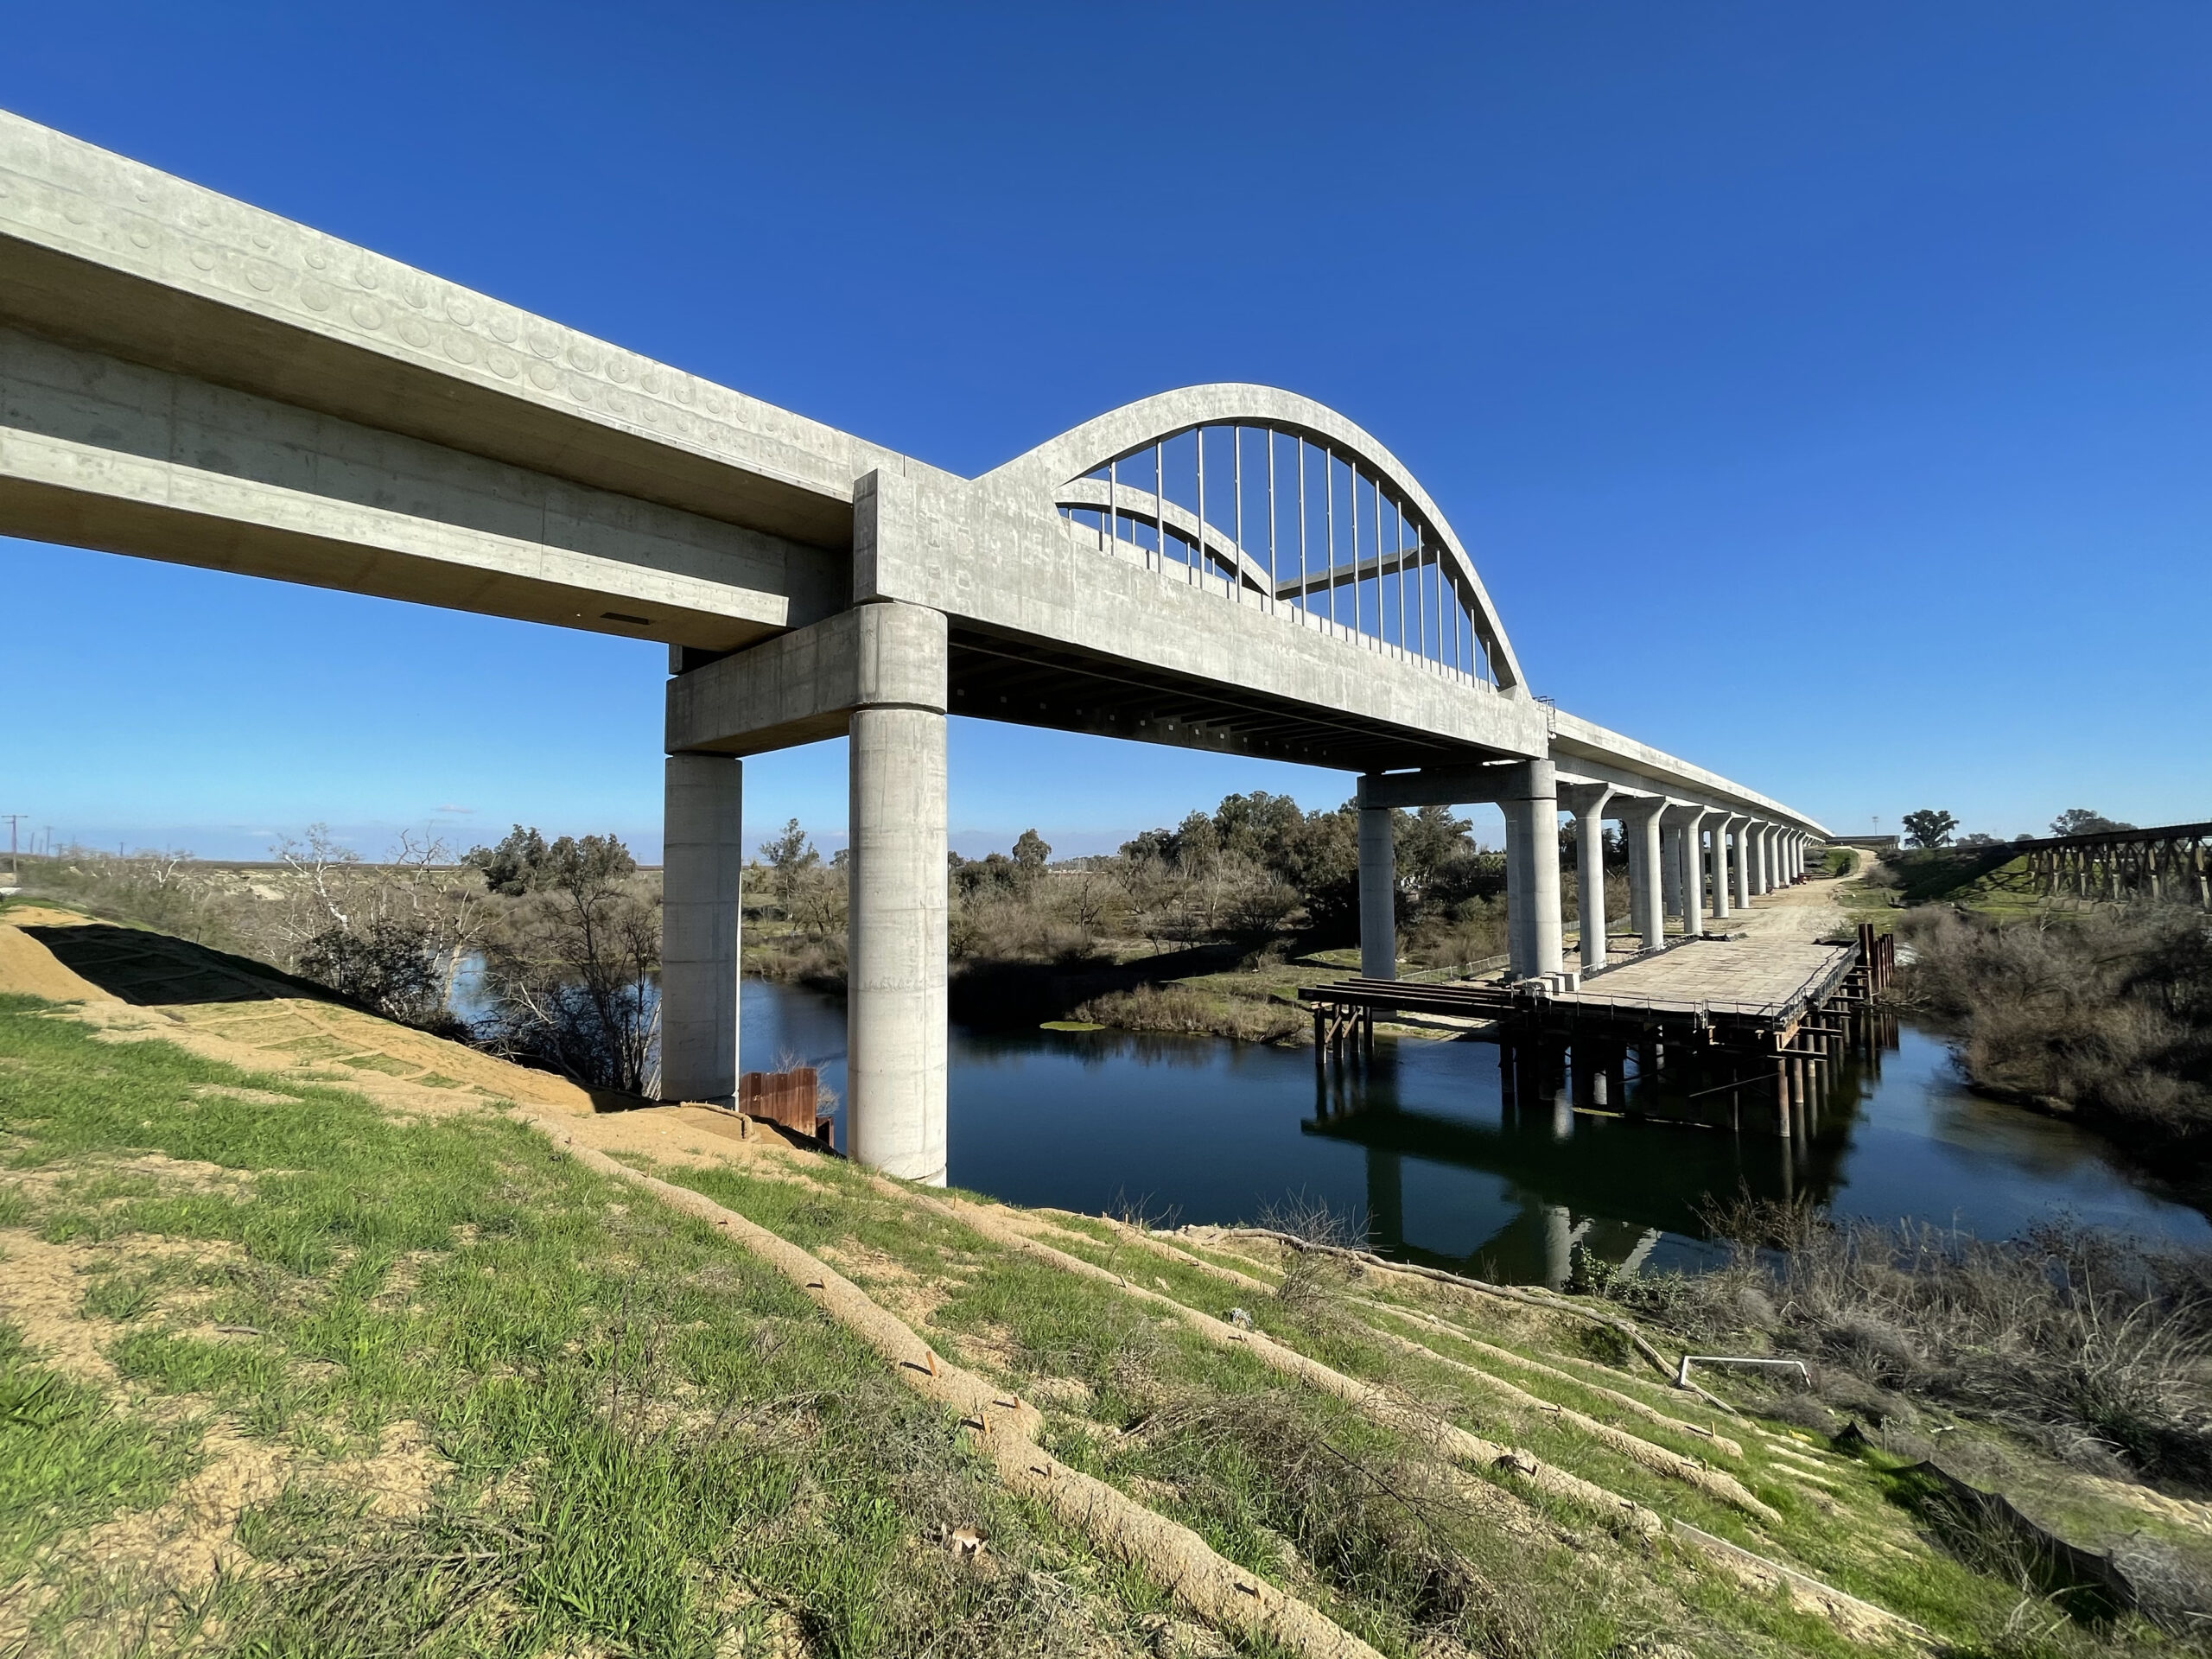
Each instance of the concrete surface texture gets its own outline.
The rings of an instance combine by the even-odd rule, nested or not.
[[[944,1143],[944,728],[947,712],[1336,768],[1362,777],[1363,823],[1363,965],[1394,973],[1388,805],[1497,800],[1507,816],[1513,964],[1527,976],[1560,969],[1558,810],[1578,801],[1586,841],[1607,820],[1632,826],[1633,919],[1647,943],[1732,908],[1728,835],[1773,836],[1779,882],[1794,876],[1812,820],[1746,786],[1537,701],[1472,560],[1429,493],[1370,433],[1313,400],[1260,385],[1189,386],[1108,412],[975,480],[963,479],[16,117],[0,111],[0,532],[667,643],[671,647],[664,1086],[672,1097],[724,1098],[736,1080],[736,756],[851,732],[854,847],[849,1136],[856,1155],[900,1174],[941,1180]]]

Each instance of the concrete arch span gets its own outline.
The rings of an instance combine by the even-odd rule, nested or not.
[[[1011,461],[980,480],[1049,501],[1080,531],[1089,527],[1098,548],[1151,563],[1179,562],[1190,580],[1310,626],[1372,645],[1458,677],[1511,691],[1522,678],[1508,636],[1465,548],[1421,484],[1374,435],[1326,405],[1279,388],[1224,382],[1159,393],[1104,413]]]

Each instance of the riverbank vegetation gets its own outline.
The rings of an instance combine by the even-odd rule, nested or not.
[[[2031,919],[2005,921],[1948,908],[1914,913],[1900,927],[1913,952],[1891,991],[1900,1006],[1951,1033],[1963,1071],[1979,1088],[2047,1109],[2080,1116],[2138,1151],[2202,1161],[2212,1156],[2212,933],[2204,913],[2192,908],[2142,904],[2078,911],[2045,910]]]
[[[2056,1597],[1929,1526],[1904,1452],[1834,1442],[1762,1410],[1764,1391],[1717,1372],[1711,1386],[1754,1410],[1742,1417],[1688,1394],[1572,1301],[1431,1278],[1330,1249],[1325,1236],[1143,1229],[905,1187],[766,1136],[725,1136],[696,1108],[597,1114],[546,1080],[464,1052],[403,1085],[365,1048],[343,1064],[302,1058],[227,1004],[228,1060],[211,1058],[184,981],[160,994],[181,1024],[108,1004],[0,996],[0,1649],[25,1655],[862,1655],[1382,1654],[1389,1659],[1946,1651],[2058,1656],[2198,1649],[2132,1614]],[[975,1377],[986,1414],[1034,1409],[1027,1454],[995,1461],[968,1409],[939,1401]],[[1197,1611],[1194,1564],[1244,1587]],[[1259,1636],[1247,1608],[1302,1608]],[[395,1058],[435,1041],[389,1026]]]
[[[971,1023],[1025,1024],[1067,1018],[1139,1029],[1206,1033],[1262,1040],[1295,1039],[1307,1027],[1296,988],[1357,970],[1357,809],[1307,812],[1288,798],[1260,792],[1227,796],[1216,809],[1135,836],[1114,854],[1052,861],[1051,847],[1031,830],[1008,852],[953,860],[949,874],[954,1013]],[[1413,971],[1483,970],[1500,964],[1504,949],[1503,855],[1476,843],[1470,822],[1439,807],[1396,813],[1397,918],[1402,959]],[[842,988],[846,876],[841,859],[821,859],[796,821],[765,846],[747,918],[747,969],[831,990]],[[1608,914],[1626,913],[1624,852],[1607,842]],[[1573,831],[1562,840],[1563,882],[1571,912],[1576,901]]]
[[[361,1009],[565,1076],[586,1087],[648,1094],[653,1083],[659,942],[658,882],[615,836],[546,837],[520,825],[496,845],[459,853],[436,840],[404,836],[382,861],[368,861],[317,826],[276,846],[270,863],[241,868],[206,865],[174,852],[110,855],[78,849],[26,863],[21,883],[26,897],[59,901],[84,914],[162,931],[310,980]]]
[[[1696,1351],[1798,1360],[1804,1373],[1769,1372],[1764,1384],[1744,1383],[1769,1411],[1827,1435],[1859,1434],[1910,1462],[1935,1461],[1951,1478],[2005,1495],[2048,1533],[2092,1551],[2111,1551],[2146,1605],[2183,1630],[2212,1605],[2212,1254],[2152,1248],[2059,1219],[1995,1243],[1928,1224],[1839,1221],[1804,1205],[1744,1199],[1716,1206],[1707,1220],[1728,1256],[1711,1272],[1613,1279],[1593,1263],[1586,1285]],[[1957,1489],[1926,1483],[1899,1492],[1953,1535],[1989,1522],[1956,1511]],[[2023,1567],[2033,1540],[2012,1537],[2008,1554]]]

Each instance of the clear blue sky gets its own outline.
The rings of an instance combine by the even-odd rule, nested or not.
[[[1197,6],[54,6],[0,7],[0,105],[963,474],[980,473],[1103,408],[1179,383],[1253,379],[1310,393],[1374,430],[1421,476],[1473,551],[1536,691],[1858,831],[1929,804],[2008,835],[2077,804],[2144,823],[2212,817],[2212,8],[2191,4]],[[319,818],[376,848],[392,827],[439,819],[464,841],[523,819],[556,830],[617,830],[658,850],[659,649],[45,546],[0,542],[7,716],[0,806],[92,842],[166,842],[235,856]],[[973,852],[1035,823],[1063,852],[1091,849],[1241,787],[1334,804],[1348,777],[956,721],[954,842]],[[842,744],[748,762],[748,820],[842,830]]]

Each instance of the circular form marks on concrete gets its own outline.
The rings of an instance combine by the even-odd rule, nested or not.
[[[213,271],[216,262],[214,255],[205,247],[194,247],[190,253],[191,263],[201,271]]]
[[[264,293],[272,291],[276,284],[276,273],[272,267],[260,262],[255,262],[249,264],[246,274],[250,285],[258,291]]]
[[[596,384],[582,374],[571,373],[565,377],[567,391],[576,402],[588,404],[592,400]]]
[[[151,232],[141,225],[133,228],[130,233],[130,239],[133,245],[142,249],[150,248],[154,240]]]
[[[518,331],[512,320],[504,314],[493,313],[487,321],[487,329],[494,340],[504,345],[512,345],[518,338]]]
[[[520,366],[519,361],[512,353],[494,346],[486,355],[486,365],[497,374],[505,378],[512,379],[518,375]]]
[[[466,334],[455,332],[448,332],[443,342],[446,353],[456,362],[465,365],[475,363],[478,354],[478,349],[474,340]]]
[[[270,251],[273,247],[273,241],[267,235],[257,233],[251,238],[254,246],[264,251]]]
[[[73,225],[83,226],[90,215],[82,202],[73,197],[66,199],[63,205],[63,216],[67,221]]]
[[[306,256],[306,263],[314,269],[319,270],[326,269],[328,262],[326,255],[319,251],[310,251]]]
[[[416,309],[423,309],[427,307],[429,296],[426,287],[421,281],[415,279],[403,279],[400,288],[401,296],[408,305]]]
[[[377,271],[371,266],[365,264],[357,271],[355,279],[359,287],[365,290],[374,290],[380,285]]]
[[[538,333],[532,333],[529,341],[531,350],[538,356],[550,360],[557,358],[559,348],[557,337]]]
[[[628,364],[619,356],[609,359],[606,372],[608,378],[618,385],[625,385],[632,378],[632,372]]]
[[[588,374],[596,372],[599,365],[598,355],[588,343],[579,341],[569,347],[569,359],[574,368]]]
[[[407,317],[403,319],[398,327],[398,331],[403,340],[409,345],[418,348],[427,346],[430,338],[429,331],[417,318]]]
[[[384,319],[379,308],[363,300],[351,306],[350,315],[356,324],[365,329],[374,330],[382,327]]]
[[[299,290],[299,296],[302,303],[315,311],[327,310],[334,296],[328,286],[319,282],[309,280],[303,283]]]
[[[473,322],[474,315],[474,309],[465,300],[456,296],[447,299],[445,308],[448,315],[454,323],[466,327]]]
[[[531,365],[529,378],[532,385],[540,390],[549,391],[555,390],[559,383],[559,372],[549,364],[540,362]]]

